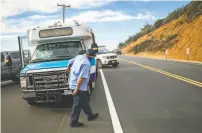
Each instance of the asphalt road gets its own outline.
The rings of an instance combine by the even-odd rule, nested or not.
[[[147,69],[121,60],[120,62],[120,66],[116,68],[109,67],[103,68],[103,72],[121,125],[122,129],[124,133],[202,133],[202,87],[188,83],[178,79],[153,71]],[[114,133],[106,97],[105,95],[103,83],[101,76],[99,75],[96,85],[96,88],[92,94],[90,103],[94,111],[100,113],[100,117],[96,121],[88,122],[83,112],[81,115],[81,121],[87,125],[83,128],[75,129],[69,128],[69,121],[71,113],[71,104],[67,102],[57,105],[40,105],[36,107],[32,107],[20,98],[19,88],[18,84],[3,87],[1,91],[2,121],[2,133],[81,133]],[[121,56],[120,58],[130,61],[156,68],[181,76],[197,81],[202,82],[202,65],[180,63],[142,58]]]
[[[80,121],[85,123],[85,127],[81,128],[73,129],[69,127],[69,123],[71,112],[71,102],[67,99],[64,103],[56,104],[41,104],[35,107],[28,105],[20,96],[20,84],[14,84],[10,85],[2,86],[1,91],[1,129],[2,133],[87,133],[85,132],[92,133],[112,133],[113,130],[106,100],[102,83],[100,76],[99,77],[96,86],[96,90],[93,90],[90,103],[94,112],[99,112],[100,116],[97,120],[92,122],[88,122],[83,112],[81,114]]]
[[[134,61],[141,64],[146,65],[163,70],[167,71],[168,72],[189,78],[193,79],[194,80],[202,82],[202,64],[198,64],[194,63],[195,64],[183,62],[176,62],[163,60],[151,59],[139,57],[135,57],[123,56],[120,58],[125,59],[130,61]]]

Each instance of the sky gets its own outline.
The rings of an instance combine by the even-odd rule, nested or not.
[[[1,15],[0,23],[1,27],[0,31],[1,47],[1,51],[6,50],[18,50],[18,45],[17,36],[26,35],[27,29],[32,28],[43,25],[46,26],[58,21],[62,21],[62,8],[57,7],[57,3],[64,4],[70,4],[72,8],[67,8],[65,15],[66,19],[65,21],[69,23],[75,20],[87,23],[93,30],[95,34],[97,44],[106,46],[110,50],[116,49],[119,42],[123,42],[130,36],[140,31],[140,28],[146,23],[152,24],[158,19],[166,17],[168,14],[177,8],[184,6],[191,1],[169,1],[135,0],[127,1],[129,0],[1,0],[0,11],[0,17]]]

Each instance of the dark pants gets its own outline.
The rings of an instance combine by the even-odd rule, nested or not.
[[[91,109],[88,103],[87,95],[87,91],[80,91],[76,94],[78,95],[73,96],[73,103],[72,112],[71,119],[71,123],[75,123],[78,122],[80,113],[81,111],[82,108],[84,112],[87,116],[87,118],[93,117],[92,116],[93,114]]]

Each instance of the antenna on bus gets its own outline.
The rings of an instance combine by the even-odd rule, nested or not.
[[[60,4],[58,2],[57,6],[61,6],[63,9],[63,24],[65,21],[65,10],[66,6],[68,8],[72,7],[70,5]]]

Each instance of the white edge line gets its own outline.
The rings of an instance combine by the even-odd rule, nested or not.
[[[114,131],[114,133],[123,133],[123,131],[118,117],[113,101],[108,87],[107,83],[105,79],[104,73],[103,72],[101,68],[100,71],[102,79],[105,92],[107,101],[110,114],[111,118]]]
[[[61,129],[64,124],[65,120],[67,116],[66,112],[62,119],[59,126],[58,131],[58,133],[62,132],[61,131]]]

